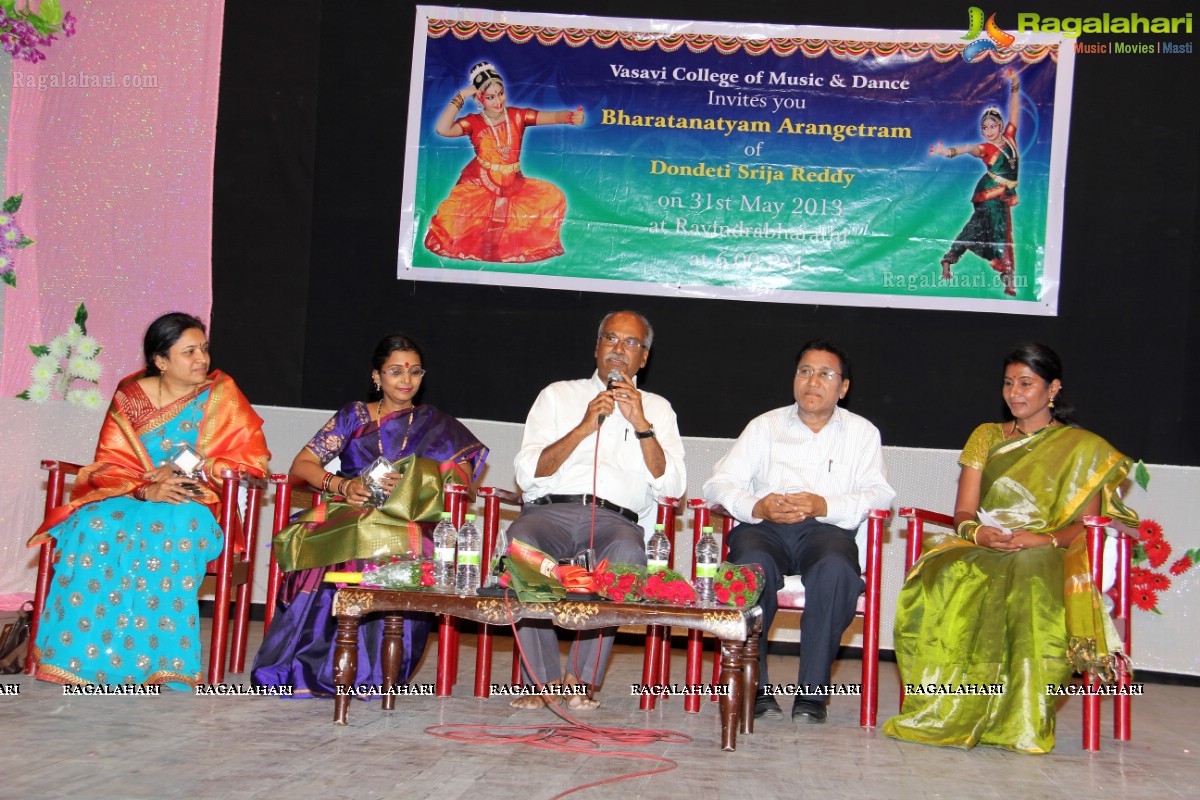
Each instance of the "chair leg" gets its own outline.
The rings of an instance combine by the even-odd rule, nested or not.
[[[696,686],[700,684],[703,660],[703,633],[696,630],[689,630],[685,671],[685,681],[688,686]],[[685,697],[684,705],[685,712],[696,713],[700,712],[700,696],[696,694],[690,694]]]
[[[456,621],[448,615],[443,615],[440,620],[438,642],[438,651],[435,692],[437,697],[447,697],[451,695],[454,682],[454,673],[456,669],[454,654],[457,642],[456,635]]]
[[[652,686],[660,682],[659,663],[661,653],[663,630],[661,626],[654,625],[647,628],[644,650],[642,682],[645,686]],[[656,698],[651,691],[642,695],[639,700],[639,709],[645,711],[654,710]]]
[[[229,607],[231,596],[232,544],[227,541],[218,559],[216,571],[216,588],[214,600],[208,683],[219,684],[223,681],[225,669],[229,615]]]
[[[37,666],[36,651],[36,643],[41,619],[45,606],[49,588],[53,577],[53,554],[56,543],[53,538],[41,545],[38,564],[38,569],[30,627],[28,651],[24,666],[25,674],[30,675],[34,674]]]
[[[247,649],[251,599],[250,593],[251,585],[251,577],[248,571],[246,581],[238,586],[236,596],[230,656],[230,673],[241,674],[245,671],[245,665]]]
[[[475,691],[475,696],[479,698],[486,698],[490,696],[491,667],[492,661],[493,637],[490,625],[484,624],[479,627],[477,649]]]

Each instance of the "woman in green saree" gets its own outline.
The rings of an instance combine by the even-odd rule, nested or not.
[[[917,689],[907,691],[902,712],[885,723],[883,732],[898,739],[966,749],[981,744],[1029,753],[1047,753],[1054,747],[1055,697],[1046,688],[1067,683],[1072,673],[1087,671],[1109,681],[1121,658],[1119,642],[1090,574],[1081,516],[1100,513],[1134,526],[1137,515],[1122,505],[1118,493],[1131,462],[1101,438],[1075,426],[1062,394],[1061,361],[1049,346],[1024,344],[1005,359],[1003,397],[1013,420],[978,426],[963,449],[954,518],[957,533],[926,536],[923,556],[912,569],[900,593],[895,624],[896,655],[903,682]],[[1002,693],[984,693],[984,687],[1002,686]]]

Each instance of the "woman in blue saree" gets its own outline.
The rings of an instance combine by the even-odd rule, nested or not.
[[[965,749],[981,744],[1027,753],[1048,753],[1054,746],[1056,696],[1046,688],[1066,684],[1073,672],[1087,672],[1105,682],[1122,666],[1119,640],[1091,577],[1081,516],[1102,514],[1136,527],[1138,517],[1122,504],[1118,492],[1131,464],[1103,439],[1074,425],[1062,395],[1061,362],[1053,350],[1041,344],[1026,344],[1006,358],[1003,395],[1013,420],[978,426],[963,451],[955,514],[956,534],[930,534],[924,541],[925,554],[909,573],[898,599],[894,644],[903,683],[933,687],[929,693],[907,692],[901,714],[885,722],[883,732],[898,739]],[[1000,686],[1002,694],[984,694],[981,686]]]
[[[431,406],[414,404],[426,371],[419,346],[404,334],[391,334],[379,342],[372,357],[374,395],[370,402],[352,402],[338,411],[295,458],[289,475],[318,489],[341,495],[351,504],[361,506],[370,496],[361,476],[381,454],[393,462],[410,455],[436,460],[454,473],[453,480],[469,484],[481,470],[489,450],[459,421]],[[251,679],[257,685],[293,687],[295,697],[335,695],[333,660],[336,619],[330,614],[335,584],[322,582],[326,571],[359,570],[363,562],[353,561],[287,573],[281,586],[276,616],[256,657]],[[382,618],[370,618],[360,626],[357,684],[382,685]],[[429,615],[405,615],[403,630],[403,655],[398,682],[407,683],[420,661],[431,629]],[[432,555],[431,526],[422,522],[419,539],[411,549]],[[381,482],[389,492],[401,477],[391,472]],[[324,467],[338,457],[341,467],[335,476]]]
[[[224,542],[218,522],[220,474],[231,467],[264,477],[269,458],[259,418],[231,379],[218,371],[209,372],[209,347],[202,321],[189,315],[173,312],[153,321],[144,338],[145,370],[121,380],[103,424],[93,464],[80,471],[72,490],[72,502],[54,510],[30,542],[31,547],[55,536],[60,553],[36,640],[39,678],[60,683],[196,684],[201,677],[197,593],[210,561],[220,554]],[[202,478],[181,476],[169,461],[184,443],[205,458]]]

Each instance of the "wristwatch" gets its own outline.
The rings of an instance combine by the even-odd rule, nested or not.
[[[652,423],[651,425],[646,431],[642,432],[637,432],[635,429],[635,437],[640,440],[656,437],[656,433]]]

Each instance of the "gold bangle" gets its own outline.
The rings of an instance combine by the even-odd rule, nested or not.
[[[953,158],[958,155],[958,151],[957,147],[953,146],[948,148],[948,157]]]
[[[976,535],[982,523],[971,520],[965,520],[956,527],[956,533],[962,538],[976,544]]]

